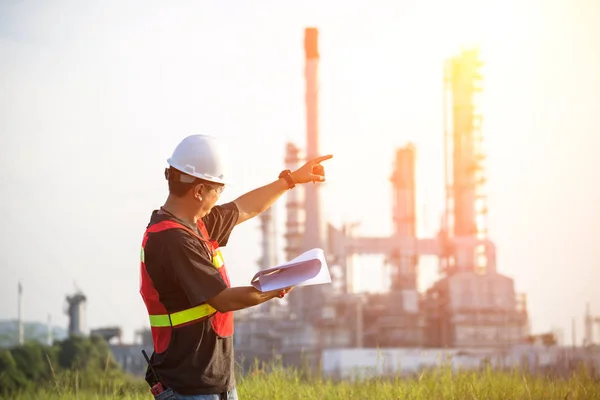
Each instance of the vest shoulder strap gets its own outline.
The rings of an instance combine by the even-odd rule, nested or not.
[[[209,243],[208,239],[205,239],[189,228],[182,224],[172,220],[164,220],[150,226],[146,231],[146,233],[154,233],[159,232],[170,229],[183,229],[204,242]],[[201,233],[204,234],[204,232]]]
[[[208,240],[210,240],[210,236],[209,236],[208,232],[204,223],[200,218],[197,223],[199,229],[202,235],[203,236]]]

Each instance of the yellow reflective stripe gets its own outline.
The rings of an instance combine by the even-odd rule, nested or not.
[[[217,311],[211,306],[207,304],[203,304],[198,306],[171,314],[170,315],[170,321],[168,314],[158,315],[150,315],[150,325],[153,327],[161,327],[176,326],[190,322],[211,315]]]
[[[171,319],[173,326],[175,326],[208,316],[216,312],[214,308],[206,303],[186,310],[184,310],[171,314]]]
[[[145,248],[141,247],[140,258],[142,263],[145,262],[145,254],[144,249]]]
[[[171,325],[170,323],[169,316],[167,315],[150,315],[150,325],[153,327],[167,327]]]
[[[217,269],[221,268],[224,264],[224,260],[220,250],[216,252],[216,253],[213,257],[213,264]]]

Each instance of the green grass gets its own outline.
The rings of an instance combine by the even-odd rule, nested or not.
[[[500,372],[489,369],[481,372],[463,372],[453,373],[450,369],[444,368],[422,373],[419,377],[408,379],[381,378],[360,382],[336,382],[315,378],[306,380],[300,372],[278,368],[274,370],[258,369],[244,377],[238,377],[238,393],[241,400],[270,399],[387,399],[568,399],[600,399],[600,382],[594,379],[584,370],[580,370],[568,378],[563,379],[526,375],[517,371],[511,372]],[[33,399],[48,400],[60,399],[99,400],[116,399],[131,400],[152,399],[144,382],[137,381],[113,383],[104,381],[95,392],[77,390],[77,382],[70,377],[69,382],[55,383],[50,387],[29,393],[23,393],[9,398],[17,400]]]
[[[449,369],[442,368],[434,371],[423,373],[416,379],[374,379],[367,382],[357,383],[347,382],[335,383],[323,380],[304,381],[296,374],[280,370],[269,374],[261,373],[248,377],[241,382],[238,392],[243,399],[283,398],[288,399],[451,399],[583,399],[600,398],[600,383],[594,381],[583,371],[565,380],[526,376],[516,371],[508,373],[495,372],[490,369],[484,372],[466,372],[454,373]]]

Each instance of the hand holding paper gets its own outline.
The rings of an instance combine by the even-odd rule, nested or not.
[[[305,252],[288,262],[268,269],[257,272],[251,281],[251,285],[261,292],[284,289],[293,286],[307,286],[327,283],[331,283],[331,279],[323,250],[318,248],[314,248]]]

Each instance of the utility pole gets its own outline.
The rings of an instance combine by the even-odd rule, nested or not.
[[[53,337],[52,325],[51,314],[48,314],[48,322],[47,330],[48,328],[47,335],[47,345],[50,346],[52,345]]]
[[[18,344],[23,346],[24,342],[24,330],[22,316],[23,303],[22,302],[22,291],[23,293],[21,281],[18,284]]]
[[[572,318],[572,324],[571,328],[572,332],[572,346],[574,350],[576,347],[576,322],[575,318]]]

